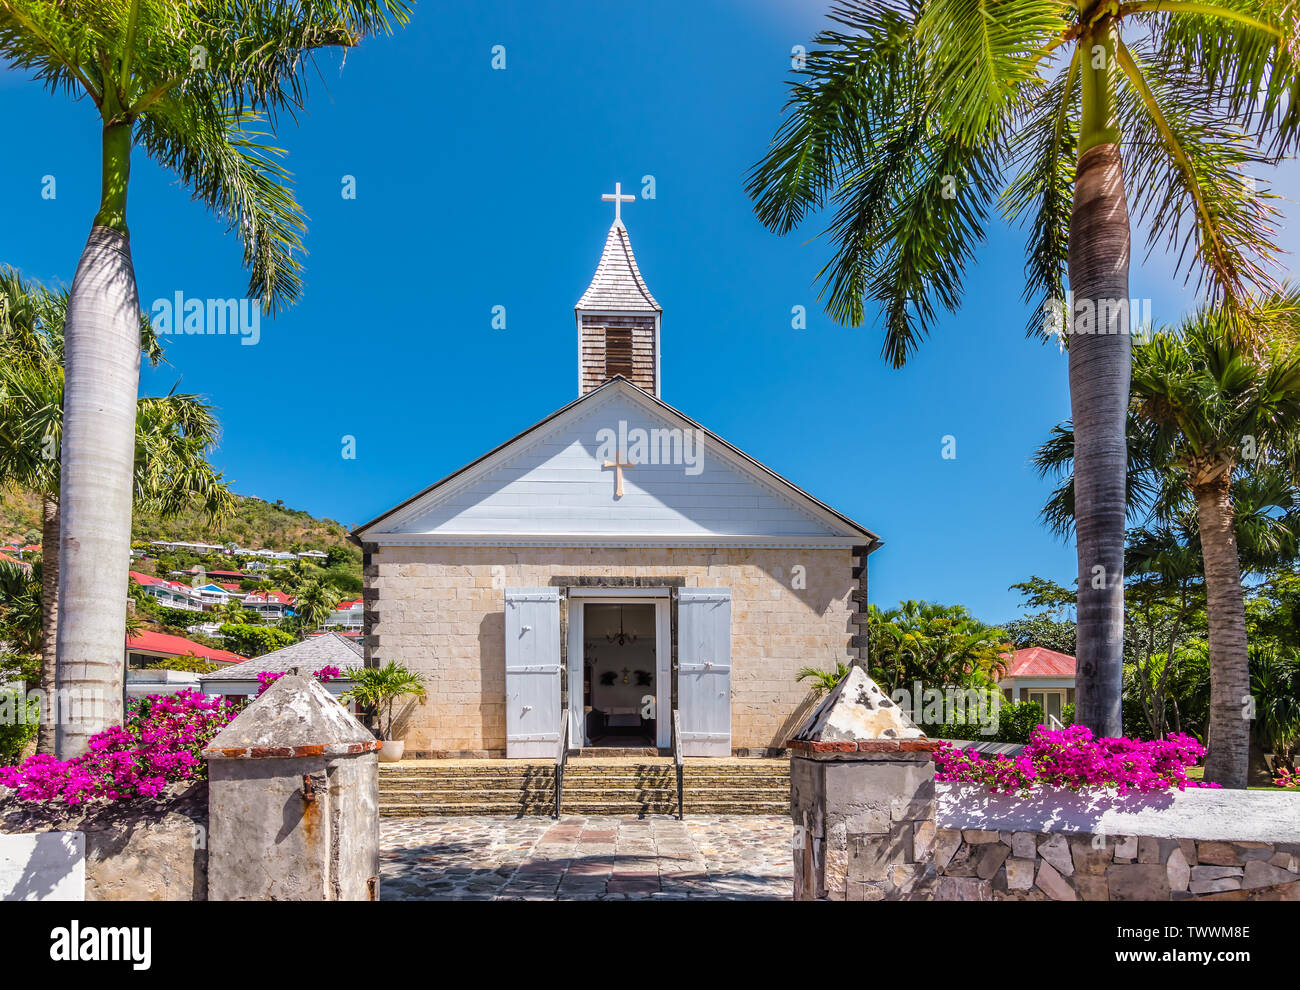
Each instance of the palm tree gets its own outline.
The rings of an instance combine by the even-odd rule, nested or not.
[[[986,625],[975,618],[962,606],[908,600],[900,602],[897,608],[882,610],[872,604],[868,608],[868,628],[874,644],[871,659],[871,675],[886,689],[910,689],[915,680],[926,686],[994,686],[1006,667],[1004,655],[1011,647],[1003,631]]]
[[[424,697],[426,693],[421,674],[413,672],[391,660],[386,666],[349,668],[343,673],[356,682],[356,686],[344,696],[344,700],[351,700],[381,716],[380,739],[391,740],[393,727],[393,707],[396,700],[406,696]]]
[[[41,562],[37,560],[30,565],[0,559],[0,638],[6,646],[16,649],[18,653],[28,655],[39,652],[42,642],[42,583]]]
[[[1294,558],[1300,525],[1300,497],[1297,493],[1297,450],[1300,446],[1300,295],[1279,295],[1234,316],[1221,307],[1207,307],[1190,316],[1175,330],[1163,330],[1135,349],[1130,416],[1128,489],[1130,515],[1151,517],[1165,524],[1137,547],[1141,573],[1161,571],[1172,581],[1190,572],[1184,548],[1195,545],[1206,596],[1211,684],[1206,779],[1231,787],[1246,787],[1249,759],[1250,687],[1242,572],[1261,571]],[[1058,426],[1034,459],[1042,472],[1069,472],[1073,434],[1068,425]],[[1068,526],[1074,479],[1068,475],[1049,501],[1043,516],[1058,530]],[[1253,344],[1243,343],[1236,332],[1245,320],[1254,323]]]
[[[65,382],[63,368],[67,296],[24,281],[14,270],[0,268],[0,435],[0,485],[37,492],[42,502],[41,578],[42,660],[41,690],[48,704],[57,697],[57,646],[60,631],[61,457]],[[233,508],[233,497],[206,457],[218,438],[218,426],[210,408],[195,395],[172,394],[161,397],[142,397],[137,401],[136,436],[133,464],[133,503],[167,516],[199,503],[212,519],[220,518]],[[48,717],[40,723],[38,752],[54,753],[58,724]],[[162,350],[142,313],[142,349],[153,365],[161,360]],[[121,673],[116,681],[120,696]]]
[[[838,684],[851,671],[851,665],[842,661],[837,661],[836,668],[832,673],[813,666],[805,666],[799,669],[796,676],[797,681],[811,681],[810,692],[814,699],[820,698],[835,688]]]
[[[259,613],[244,608],[240,600],[232,597],[215,610],[219,621],[223,623],[244,624],[260,624],[261,618]]]
[[[1137,214],[1149,228],[1150,242],[1179,246],[1181,267],[1205,281],[1216,300],[1231,306],[1271,280],[1262,265],[1274,252],[1272,220],[1277,214],[1245,178],[1250,169],[1292,153],[1300,139],[1300,32],[1290,0],[917,0],[842,0],[792,83],[786,118],[747,185],[760,221],[783,235],[821,208],[834,207],[827,231],[836,251],[819,273],[827,311],[839,323],[861,326],[869,299],[880,305],[885,358],[900,367],[935,323],[938,306],[955,312],[961,300],[963,272],[983,234],[995,197],[1008,220],[1029,223],[1025,296],[1052,317],[1032,324],[1033,332],[1059,333],[1068,344],[1072,412],[1076,430],[1079,684],[1075,717],[1101,736],[1119,733],[1123,638],[1124,438],[1130,368],[1128,285],[1130,230],[1128,176]]]
[[[133,445],[140,346],[139,306],[127,225],[127,198],[133,146],[179,177],[201,201],[228,222],[243,244],[252,294],[269,314],[301,293],[298,253],[305,224],[275,149],[257,129],[263,119],[273,131],[279,112],[303,109],[315,52],[326,47],[347,48],[409,16],[405,0],[315,0],[294,4],[192,3],[181,0],[128,0],[112,4],[82,0],[0,0],[0,57],[17,69],[30,71],[52,91],[90,98],[102,121],[102,193],[68,299],[63,465],[60,500],[64,536],[59,570],[63,628],[58,641],[59,686],[97,702],[99,711],[59,725],[59,753],[66,758],[84,752],[89,735],[120,719],[123,611],[130,532]]]
[[[1244,460],[1294,469],[1300,431],[1300,347],[1271,333],[1262,346],[1242,347],[1228,314],[1221,308],[1206,308],[1186,320],[1178,332],[1161,332],[1135,350],[1132,389],[1135,416],[1152,427],[1152,462],[1167,465],[1180,478],[1194,501],[1205,574],[1211,677],[1211,699],[1205,777],[1226,787],[1245,788],[1248,780],[1251,706],[1250,671],[1236,511],[1232,496],[1233,476]],[[1269,305],[1264,321],[1300,326],[1300,296]]]
[[[316,629],[323,624],[342,598],[341,592],[317,579],[309,579],[301,584],[296,591],[294,609],[299,615],[299,629],[304,636],[308,632]]]

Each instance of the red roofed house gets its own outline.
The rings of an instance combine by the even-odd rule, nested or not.
[[[264,621],[272,624],[277,623],[288,615],[294,614],[290,607],[295,599],[278,590],[272,590],[261,592],[254,592],[249,594],[242,599],[243,608],[260,613]]]
[[[242,663],[246,658],[231,652],[206,646],[179,636],[151,631],[144,631],[136,635],[128,637],[126,645],[126,659],[128,668],[141,668],[161,660],[191,655],[208,662],[225,664]]]
[[[346,633],[358,633],[362,631],[364,615],[364,605],[362,599],[348,600],[339,602],[333,611],[323,624],[324,628],[339,627]]]
[[[7,553],[0,549],[0,560],[15,566],[26,572],[30,572],[31,568],[31,564]]]
[[[1060,719],[1064,706],[1075,701],[1076,658],[1072,656],[1041,647],[1029,647],[1002,656],[1010,662],[999,684],[1010,701],[1017,702],[1023,700],[1034,701],[1041,705],[1045,714]]]
[[[129,577],[141,586],[142,591],[158,600],[159,604],[167,607],[195,611],[203,611],[202,597],[197,590],[186,584],[160,578],[134,571],[129,571]]]

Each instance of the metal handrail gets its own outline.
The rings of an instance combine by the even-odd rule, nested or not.
[[[684,817],[684,798],[683,767],[684,763],[681,739],[680,716],[679,710],[674,708],[672,712],[672,741],[676,780],[678,804],[678,817],[681,821]]]
[[[569,709],[565,708],[562,713],[562,725],[559,744],[559,750],[556,756],[554,774],[554,809],[553,818],[560,818],[562,803],[563,781],[569,746],[569,738],[570,716]]]

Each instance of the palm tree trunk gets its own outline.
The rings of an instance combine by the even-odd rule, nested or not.
[[[60,525],[59,501],[48,494],[42,496],[42,541],[41,545],[42,575],[41,605],[42,621],[41,653],[42,657],[40,686],[43,702],[37,742],[37,753],[53,755],[56,749],[56,719],[58,711],[56,688]]]
[[[59,720],[57,751],[62,760],[84,753],[91,735],[122,720],[125,600],[128,579],[135,425],[140,353],[138,296],[127,233],[97,223],[91,231],[70,292],[65,331],[65,387],[60,503],[63,520],[59,567],[60,626],[57,645],[59,693],[76,707]]]
[[[1229,474],[1224,474],[1212,483],[1195,487],[1206,587],[1211,689],[1207,752],[1204,779],[1228,788],[1246,788],[1248,777],[1251,721],[1248,646]]]
[[[1101,737],[1122,734],[1121,706],[1124,622],[1123,572],[1127,454],[1125,429],[1130,386],[1131,358],[1127,308],[1130,229],[1113,97],[1114,33],[1104,24],[1084,40],[1083,110],[1068,251],[1069,280],[1073,299],[1069,321],[1069,379],[1075,440],[1074,465],[1076,541],[1078,562],[1076,719]],[[1100,68],[1089,53],[1095,43],[1108,48]]]
[[[1127,458],[1125,421],[1129,397],[1131,354],[1126,304],[1116,312],[1115,301],[1127,300],[1130,231],[1119,149],[1114,143],[1092,147],[1079,158],[1069,246],[1070,281],[1076,313],[1092,309],[1092,332],[1072,333],[1069,346],[1069,377],[1075,438],[1074,474],[1078,572],[1076,719],[1102,737],[1122,734],[1121,698],[1124,633],[1123,571]]]

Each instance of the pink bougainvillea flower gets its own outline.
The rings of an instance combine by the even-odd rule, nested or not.
[[[935,753],[936,780],[980,784],[992,793],[1032,793],[1035,786],[1058,787],[1076,791],[1086,788],[1109,788],[1123,794],[1220,785],[1188,780],[1185,769],[1198,763],[1205,754],[1205,747],[1188,735],[1176,733],[1159,740],[1145,741],[1122,738],[1094,738],[1090,730],[1080,724],[1053,731],[1040,725],[1032,732],[1029,743],[1013,758],[1000,754],[985,758],[974,750],[958,751],[946,743]]]

